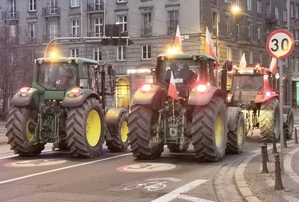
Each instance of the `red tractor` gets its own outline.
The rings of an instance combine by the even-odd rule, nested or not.
[[[228,100],[229,106],[240,106],[246,119],[247,128],[246,133],[252,135],[255,128],[259,128],[262,140],[272,141],[274,137],[277,141],[280,137],[279,129],[280,123],[279,95],[278,82],[274,74],[267,68],[257,66],[255,67],[235,67],[228,75],[228,79],[231,84],[228,93]],[[290,106],[283,106],[283,121],[284,131],[287,138],[291,138],[293,131],[293,126],[294,120],[293,113]]]

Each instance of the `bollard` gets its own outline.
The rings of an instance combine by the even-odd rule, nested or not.
[[[273,154],[277,153],[276,140],[273,140],[273,145],[272,154]],[[275,131],[273,134],[273,137],[275,137]]]
[[[295,144],[298,144],[297,129],[296,126],[295,129]]]
[[[269,162],[269,159],[267,145],[267,140],[263,140],[263,145],[265,145],[265,151],[266,161]]]
[[[262,160],[262,173],[269,173],[267,165],[267,158],[266,149],[266,145],[261,145]]]
[[[282,182],[281,175],[280,160],[279,155],[277,152],[275,155],[275,190],[282,190],[283,188]]]
[[[287,139],[286,141],[287,137],[286,139],[286,134],[284,130],[283,131],[284,135],[283,136],[283,147],[286,148],[287,148]]]

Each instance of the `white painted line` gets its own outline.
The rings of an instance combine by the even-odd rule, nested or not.
[[[195,180],[173,191],[166,194],[161,197],[151,201],[152,202],[168,202],[180,197],[180,195],[189,191],[204,183],[208,181],[209,180]],[[199,198],[197,198],[196,202],[213,202],[211,201]],[[190,201],[194,201],[195,197],[190,197]],[[185,200],[188,200],[188,197],[186,196],[185,195]]]
[[[3,184],[28,178],[41,175],[55,172],[63,170],[66,170],[72,168],[79,167],[87,165],[92,164],[99,162],[110,160],[118,158],[125,156],[132,155],[131,153],[126,153],[128,154],[124,154],[107,158],[103,159],[101,159],[94,161],[83,163],[70,166],[68,166],[60,168],[50,170],[33,174],[22,176],[23,177],[13,178],[8,180],[0,181],[0,184]]]

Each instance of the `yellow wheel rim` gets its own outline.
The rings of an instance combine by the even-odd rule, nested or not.
[[[28,141],[31,142],[33,141],[35,133],[35,125],[36,125],[34,120],[31,118],[29,119],[28,120],[26,124],[26,136]]]
[[[121,138],[122,142],[126,142],[128,137],[128,128],[127,123],[128,122],[124,121],[121,126]]]
[[[96,146],[98,143],[100,139],[101,135],[101,120],[99,115],[97,111],[93,110],[88,114],[86,125],[86,134],[87,140],[90,146]]]
[[[215,143],[218,149],[219,148],[220,148],[222,144],[223,140],[223,133],[224,129],[223,120],[221,114],[218,113],[216,118],[215,125]]]
[[[241,123],[238,125],[237,133],[238,143],[238,145],[241,145],[243,141],[243,137],[244,125],[245,124]]]

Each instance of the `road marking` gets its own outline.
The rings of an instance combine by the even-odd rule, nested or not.
[[[30,178],[32,177],[41,175],[55,172],[63,170],[71,169],[72,168],[79,167],[87,165],[96,163],[101,162],[118,158],[125,156],[132,155],[131,153],[126,153],[128,154],[124,154],[107,158],[103,159],[101,159],[94,161],[83,163],[75,165],[69,166],[64,167],[50,170],[37,173],[23,176],[21,177],[14,178],[6,180],[0,181],[0,184],[4,184],[7,183],[24,179]]]
[[[26,160],[8,163],[7,163],[3,166],[10,167],[28,167],[43,166],[47,166],[61,164],[67,162],[66,160],[56,159],[36,159],[34,160]]]
[[[139,164],[134,164],[118,167],[117,170],[121,172],[139,173],[144,172],[152,172],[168,170],[173,169],[177,166],[173,164],[163,163],[141,163]]]
[[[169,193],[164,195],[161,197],[151,201],[152,202],[168,202],[173,200],[177,198],[179,198],[190,201],[203,202],[214,202],[212,201],[200,198],[198,198],[186,195],[181,195],[191,190],[204,183],[208,181],[209,180],[195,180]]]

